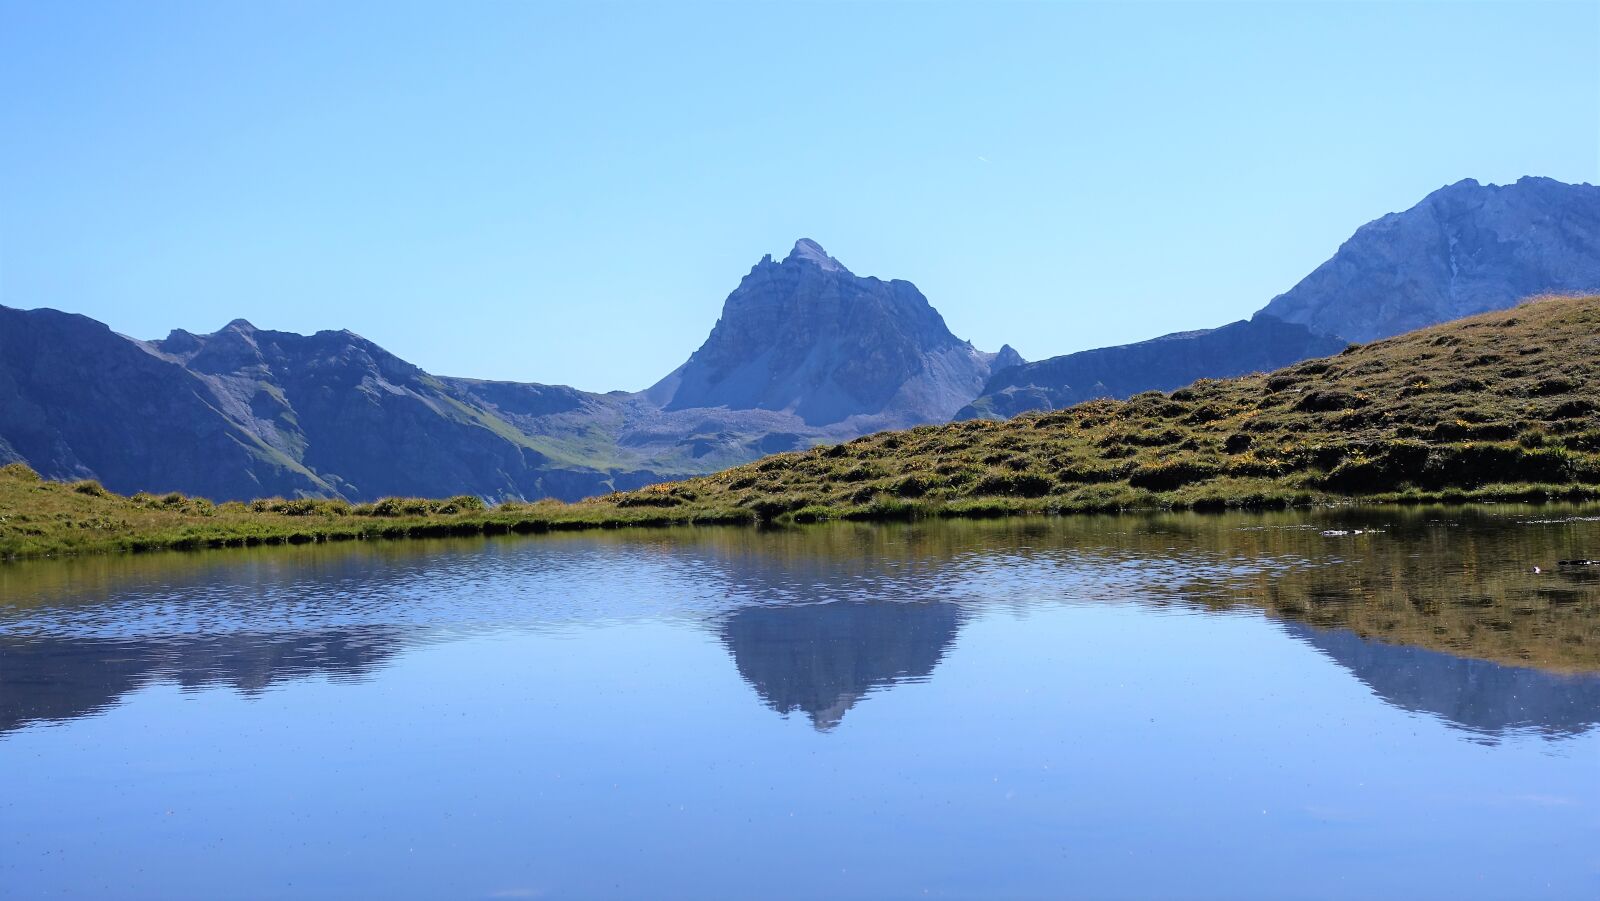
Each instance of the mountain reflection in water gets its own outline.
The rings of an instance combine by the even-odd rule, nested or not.
[[[1397,708],[1434,715],[1453,726],[1493,739],[1514,730],[1529,729],[1552,738],[1580,734],[1600,724],[1600,676],[1559,674],[1460,657],[1425,649],[1367,640],[1347,630],[1323,630],[1290,623],[1286,630],[1328,657],[1370,688],[1376,697]]]
[[[803,712],[819,732],[833,730],[863,697],[905,682],[931,679],[966,624],[979,615],[1045,604],[1137,604],[1194,615],[1255,609],[1283,622],[1284,631],[1350,673],[1389,706],[1429,714],[1482,738],[1525,729],[1552,739],[1586,732],[1600,722],[1600,587],[1591,571],[1535,572],[1533,567],[1600,547],[1600,525],[1582,509],[1565,516],[1510,507],[1494,510],[1334,511],[1249,515],[1190,515],[816,528],[774,533],[710,530],[300,549],[54,562],[0,568],[0,735],[37,723],[94,715],[145,685],[228,686],[246,694],[313,677],[360,680],[416,645],[502,630],[561,632],[652,619],[691,623],[718,638],[761,703],[781,714]],[[1332,525],[1367,530],[1362,536],[1325,536]]]
[[[741,675],[769,707],[782,714],[803,710],[819,732],[834,729],[854,703],[875,689],[928,678],[954,640],[964,617],[959,607],[945,602],[843,602],[828,604],[747,607],[731,614],[718,630]]]

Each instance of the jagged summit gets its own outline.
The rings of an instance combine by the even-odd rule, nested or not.
[[[814,240],[807,238],[801,238],[795,244],[789,255],[783,261],[784,265],[793,262],[806,263],[818,266],[825,271],[835,271],[849,274],[849,270],[831,256]]]
[[[667,411],[703,408],[789,412],[813,428],[851,421],[867,430],[943,421],[976,395],[990,372],[993,355],[979,352],[950,333],[941,316],[911,282],[856,276],[837,262],[817,242],[802,238],[781,264],[762,260],[726,299],[720,318],[703,345],[681,366],[644,393]]]

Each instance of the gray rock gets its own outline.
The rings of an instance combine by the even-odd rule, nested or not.
[[[1532,295],[1600,290],[1600,187],[1528,177],[1506,186],[1484,185],[1469,179],[1437,190],[1409,210],[1385,216],[1360,228],[1331,258],[1287,292],[1273,299],[1263,310],[1286,321],[1305,324],[1313,330],[1361,342],[1387,337],[1441,322],[1508,307]]]
[[[944,421],[979,392],[997,355],[982,353],[950,333],[942,318],[911,282],[856,276],[810,239],[801,239],[781,263],[764,257],[726,300],[722,315],[706,341],[683,365],[644,393],[667,412],[695,408],[759,409],[792,413],[809,427],[824,427],[864,417],[880,428]]]

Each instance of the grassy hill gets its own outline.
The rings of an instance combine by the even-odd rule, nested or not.
[[[998,422],[980,420],[875,434],[848,443],[777,455],[712,475],[574,503],[509,504],[488,508],[473,497],[439,501],[391,499],[371,504],[279,499],[217,505],[180,495],[120,497],[91,484],[45,482],[21,465],[0,468],[0,558],[74,552],[695,523],[801,522],[1192,508],[1277,507],[1352,499],[1399,501],[1600,497],[1600,297],[1550,298],[1346,350],[1266,375],[1201,382],[1167,394],[1156,392]]]
[[[1002,422],[972,421],[869,436],[845,444],[780,455],[711,476],[609,496],[613,506],[730,507],[754,510],[762,519],[876,518],[898,516],[1284,505],[1350,497],[1396,500],[1595,496],[1600,478],[1600,297],[1538,299],[1518,307],[1347,349],[1340,355],[1297,364],[1272,374],[1200,382],[1167,394],[1152,391],[1123,401],[1103,400]]]

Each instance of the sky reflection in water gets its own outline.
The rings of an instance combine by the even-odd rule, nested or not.
[[[686,896],[1348,896],[1567,897],[1600,891],[1600,581],[1550,564],[1600,546],[1594,510],[1499,508],[1241,516],[1173,516],[818,528],[776,533],[713,530],[112,558],[0,568],[0,883],[28,896],[60,891],[140,897],[291,896]]]

